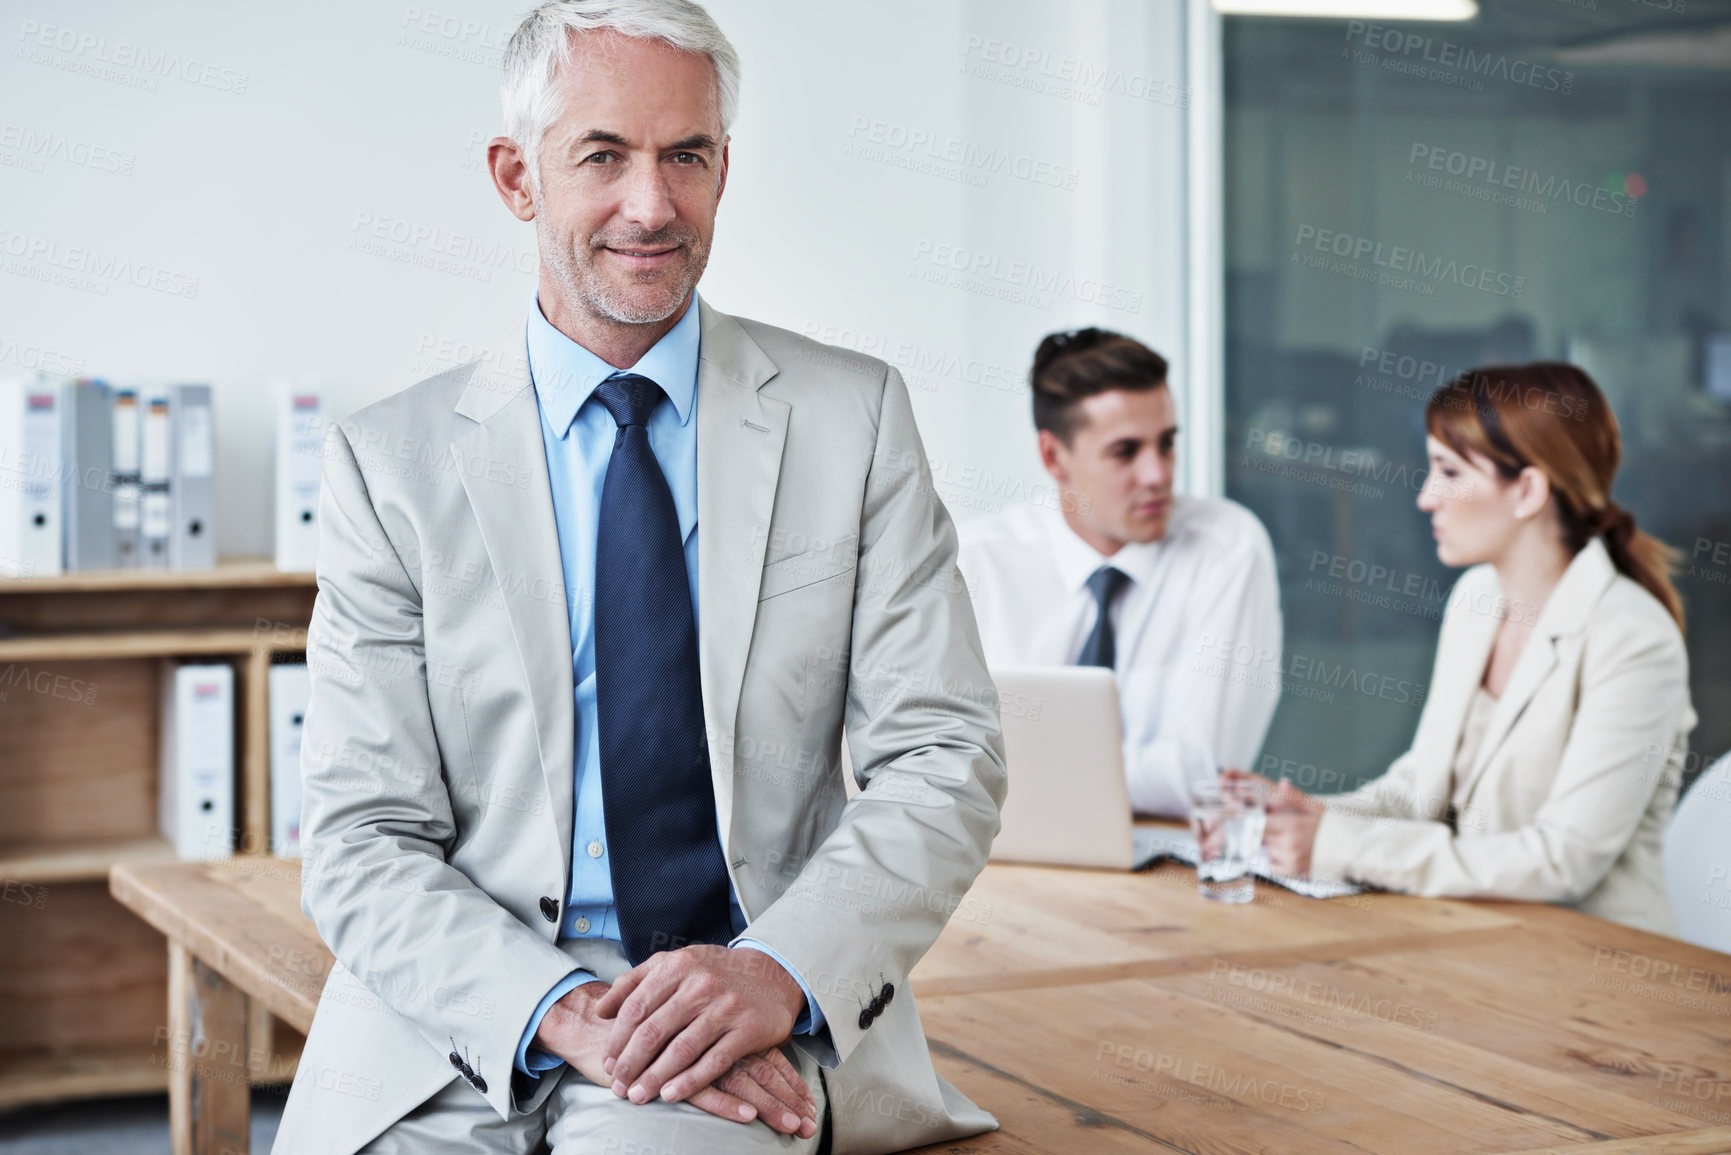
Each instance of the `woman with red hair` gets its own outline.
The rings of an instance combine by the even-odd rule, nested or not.
[[[1601,392],[1583,370],[1559,362],[1471,370],[1438,390],[1425,410],[1430,473],[1417,504],[1430,518],[1439,556],[1446,565],[1470,567],[1448,597],[1430,690],[1412,747],[1382,777],[1349,794],[1318,800],[1284,782],[1271,794],[1265,842],[1272,867],[1290,874],[1353,881],[1416,895],[1513,899],[1560,903],[1639,928],[1675,934],[1661,872],[1661,845],[1693,724],[1680,600],[1668,577],[1673,555],[1609,497],[1620,459],[1619,428]]]

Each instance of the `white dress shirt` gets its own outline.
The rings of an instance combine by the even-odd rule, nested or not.
[[[1136,812],[1177,818],[1188,815],[1187,784],[1224,766],[1252,769],[1279,699],[1282,627],[1272,543],[1259,521],[1244,507],[1225,499],[1177,497],[1162,541],[1124,546],[1107,558],[1072,532],[1058,510],[1024,504],[962,527],[959,564],[972,598],[988,663],[993,666],[1072,665],[1095,624],[1096,607],[1086,579],[1103,565],[1113,565],[1131,578],[1111,606],[1129,796]]]

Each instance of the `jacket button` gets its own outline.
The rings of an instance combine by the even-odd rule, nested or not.
[[[472,1084],[477,1090],[483,1094],[487,1093],[487,1084],[484,1078],[477,1074],[473,1077]]]
[[[883,986],[880,995],[882,1002],[887,1005],[891,1000],[895,992],[895,988],[893,984],[886,982]]]
[[[861,1009],[858,1022],[860,1029],[869,1029],[874,1017],[870,1009]]]
[[[542,897],[539,902],[540,911],[548,921],[557,921],[559,908],[557,901],[551,897]]]
[[[450,1062],[453,1067],[461,1071],[465,1065],[460,1056],[454,1051],[449,1054]]]
[[[869,1009],[874,1018],[881,1015],[884,1006],[884,1002],[880,996],[872,999],[869,1005]]]

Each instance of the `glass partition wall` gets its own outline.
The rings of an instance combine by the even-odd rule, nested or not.
[[[1286,629],[1282,698],[1260,768],[1317,792],[1341,791],[1380,774],[1410,742],[1427,691],[1440,616],[1456,573],[1437,562],[1427,519],[1413,504],[1424,479],[1423,401],[1444,379],[1477,364],[1558,358],[1584,366],[1607,393],[1623,429],[1624,463],[1614,495],[1646,529],[1679,549],[1697,726],[1689,777],[1731,745],[1731,3],[1696,0],[1482,0],[1478,17],[1460,24],[1233,18],[1225,20],[1226,492],[1259,514],[1277,545]]]

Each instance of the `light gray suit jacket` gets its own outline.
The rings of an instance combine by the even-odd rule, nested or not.
[[[519,1099],[511,1078],[515,1048],[539,999],[572,967],[542,900],[564,901],[571,851],[574,703],[568,610],[535,393],[524,362],[453,369],[355,414],[327,441],[316,603],[307,652],[314,685],[303,736],[303,906],[336,956],[279,1132],[278,1152],[351,1153],[459,1075],[453,1052],[475,1072],[471,1084],[499,1114],[539,1108],[554,1080]],[[837,1155],[890,1151],[986,1131],[996,1123],[935,1074],[907,979],[985,863],[1006,787],[995,691],[985,666],[948,516],[935,495],[903,380],[882,362],[714,311],[700,300],[701,354],[697,384],[700,668],[719,828],[749,935],[771,946],[805,978],[829,1022],[826,1042],[799,1041],[824,1068]],[[844,729],[862,794],[848,802],[838,763]],[[860,1013],[887,982],[897,993],[875,1020]]]

